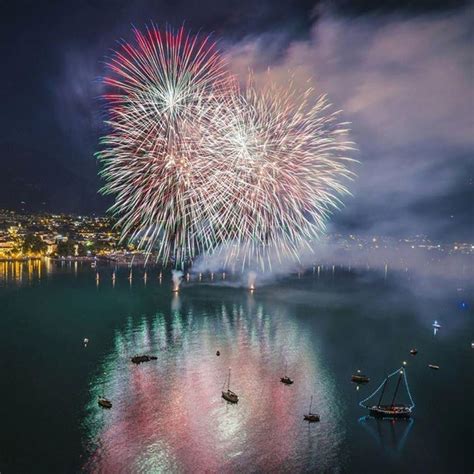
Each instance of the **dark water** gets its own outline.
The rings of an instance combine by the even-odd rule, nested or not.
[[[82,265],[57,267],[51,264],[18,265],[0,264],[0,349],[1,353],[0,430],[0,472],[180,472],[385,472],[469,473],[473,471],[474,385],[474,299],[467,282],[438,282],[425,285],[408,275],[345,272],[341,269],[287,279],[253,292],[220,286],[222,277],[216,274],[213,285],[184,283],[179,295],[171,294],[168,274],[159,283],[158,270],[148,269],[146,282],[138,269],[129,283],[127,269],[119,270],[113,284],[111,268],[100,268],[97,282],[94,270]],[[412,421],[378,421],[364,418],[366,411],[357,404],[377,387],[386,374],[401,366],[407,360],[407,380],[416,405]],[[238,405],[228,405],[219,395],[230,366],[232,370],[231,388],[241,396]],[[358,390],[349,380],[358,367],[370,376],[371,382]],[[313,410],[320,414],[321,422],[310,426],[302,420],[313,394]],[[158,360],[136,366],[129,359],[137,353],[157,354]],[[114,402],[110,411],[98,408],[97,397],[103,393]],[[295,383],[289,387],[278,382],[286,367]],[[436,318],[443,326],[434,336],[432,323]],[[408,353],[413,346],[420,351],[415,358]],[[429,370],[428,363],[440,365],[440,371]],[[90,339],[88,347],[83,346],[84,336]]]

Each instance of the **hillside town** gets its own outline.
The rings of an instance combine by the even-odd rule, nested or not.
[[[44,257],[86,259],[102,256],[113,258],[118,258],[135,252],[132,245],[122,245],[119,241],[119,232],[115,229],[113,220],[108,217],[86,216],[58,214],[27,214],[6,210],[0,210],[0,259],[9,260],[19,260]]]
[[[138,251],[133,244],[120,241],[120,231],[115,225],[114,218],[103,216],[89,216],[45,213],[39,214],[29,214],[0,209],[0,260],[22,260],[46,257],[55,259],[90,260],[100,258],[118,263],[143,262],[145,258],[142,252]],[[466,242],[436,242],[423,235],[397,239],[392,237],[330,234],[320,237],[319,248],[327,248],[336,247],[341,251],[351,252],[352,255],[380,255],[390,250],[390,261],[397,257],[409,258],[410,252],[414,250],[429,254],[430,260],[437,261],[447,255],[474,255],[474,244]]]

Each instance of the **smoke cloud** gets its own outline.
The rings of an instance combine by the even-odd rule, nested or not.
[[[290,74],[296,83],[304,86],[308,78],[317,91],[328,94],[335,107],[343,109],[343,118],[352,122],[353,137],[359,148],[359,177],[353,185],[354,198],[347,200],[346,208],[334,218],[334,230],[352,229],[366,235],[404,236],[422,234],[449,239],[472,237],[472,211],[462,203],[474,200],[472,176],[473,168],[470,152],[474,143],[473,125],[472,50],[472,7],[452,14],[433,14],[408,17],[393,15],[374,15],[348,19],[326,13],[314,26],[309,39],[291,42],[279,61],[274,62],[272,53],[266,54],[268,44],[274,44],[279,33],[274,32],[259,36],[249,36],[228,48],[227,52],[232,69],[245,80],[249,67],[253,69],[257,80],[267,80],[268,73],[275,81],[285,83]]]

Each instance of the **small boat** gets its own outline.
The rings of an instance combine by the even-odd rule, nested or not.
[[[227,389],[226,391],[222,391],[222,398],[231,403],[237,403],[239,400],[238,395],[234,392],[230,390],[230,382],[231,370],[229,367],[229,372],[227,382]]]
[[[410,418],[413,409],[415,405],[411,397],[405,373],[405,368],[401,367],[386,377],[383,383],[368,397],[360,402],[359,405],[369,410],[369,415],[378,418],[401,419],[406,419]],[[390,404],[382,403],[383,398],[390,378],[395,377],[398,373],[398,378],[393,396],[392,397]],[[404,380],[405,385],[410,402],[410,406],[400,403],[396,403],[396,399],[402,380]],[[376,395],[379,391],[381,392],[377,404],[365,404]]]
[[[281,377],[280,380],[283,383],[287,385],[289,385],[293,384],[294,381],[287,375],[286,376],[287,370],[287,364],[285,364],[285,376]]]
[[[418,350],[415,348],[414,348],[410,350],[410,354],[414,356],[418,353]]]
[[[238,395],[229,389],[227,391],[223,391],[222,393],[222,397],[227,401],[231,403],[237,403],[239,400]]]
[[[309,422],[310,423],[315,422],[319,422],[320,421],[320,417],[319,414],[313,413],[311,412],[312,406],[313,396],[311,396],[311,399],[308,414],[305,414],[304,416],[304,420]]]
[[[438,365],[430,364],[429,363],[428,367],[434,370],[439,370],[440,367]]]
[[[371,379],[367,376],[363,374],[362,375],[360,370],[357,370],[357,374],[353,374],[351,377],[351,381],[358,384],[364,384],[369,382],[370,380]]]
[[[98,405],[102,407],[103,408],[108,409],[112,408],[112,402],[104,397],[99,397],[98,400]]]
[[[131,361],[136,364],[141,364],[139,363],[147,362],[153,360],[157,360],[157,357],[155,356],[143,355],[136,355],[131,358]]]
[[[216,352],[216,356],[220,356],[220,352],[218,349]]]

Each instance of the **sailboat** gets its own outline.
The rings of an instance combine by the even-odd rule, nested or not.
[[[311,396],[311,399],[308,414],[305,414],[303,419],[311,423],[312,422],[318,422],[320,421],[320,417],[319,414],[316,414],[311,412],[313,399],[313,396]]]
[[[409,389],[406,377],[405,369],[401,367],[386,377],[384,381],[370,396],[360,402],[359,405],[365,408],[369,409],[370,416],[381,418],[400,418],[405,419],[410,418],[413,409],[415,405],[412,399]],[[398,378],[394,392],[390,404],[383,404],[383,398],[390,378],[395,377],[398,373]],[[403,378],[408,395],[410,401],[410,405],[406,405],[401,403],[396,403],[396,398]],[[374,405],[366,404],[370,399],[376,395],[380,390],[380,395],[376,404]]]
[[[103,395],[98,397],[98,405],[103,408],[108,409],[112,408],[112,402]],[[105,381],[103,378],[102,383],[102,393],[105,393]],[[104,372],[104,376],[105,378],[105,374]]]
[[[283,383],[287,385],[289,385],[293,384],[294,381],[287,375],[287,364],[285,364],[285,373],[284,377],[281,377],[280,380]]]
[[[230,390],[230,382],[231,370],[229,367],[229,371],[227,381],[227,389],[226,391],[222,391],[222,398],[231,403],[237,403],[239,399],[237,394]]]

